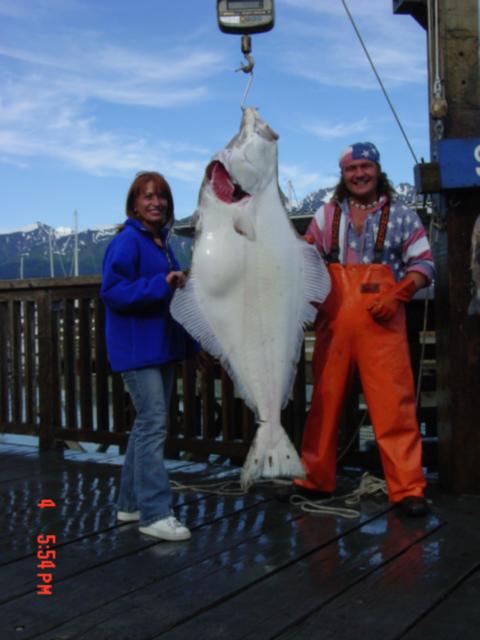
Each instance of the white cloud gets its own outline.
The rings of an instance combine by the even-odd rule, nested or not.
[[[183,161],[176,158],[175,149],[170,153],[159,150],[157,146],[140,139],[132,139],[107,133],[97,132],[87,121],[83,126],[79,121],[78,126],[79,134],[76,139],[70,137],[71,130],[67,137],[56,137],[49,140],[23,132],[7,132],[0,130],[0,158],[5,159],[7,155],[15,163],[15,157],[40,157],[62,161],[68,165],[95,175],[123,175],[154,166],[159,171],[167,173],[170,177],[186,182],[197,183],[201,180],[206,160],[192,161]]]
[[[76,34],[83,43],[82,51],[67,42],[56,43],[58,50],[51,52],[43,41],[32,42],[29,48],[10,46],[4,43],[0,47],[0,55],[22,65],[22,69],[15,71],[17,79],[27,74],[34,75],[41,80],[43,86],[85,99],[93,98],[116,104],[124,104],[163,108],[194,103],[208,98],[208,90],[202,82],[223,69],[223,64],[215,52],[194,49],[170,51],[166,53],[161,50],[153,51],[139,51],[107,44],[99,44],[96,37]]]
[[[21,3],[16,0],[0,0],[0,15],[8,17],[13,17],[17,18],[26,16],[28,11],[24,4]]]
[[[197,164],[191,157],[193,153],[203,158],[207,153],[205,148],[180,140],[157,140],[147,143],[141,138],[101,128],[92,106],[92,100],[113,104],[167,109],[196,104],[210,97],[205,80],[223,69],[218,53],[196,47],[151,51],[143,51],[99,41],[98,33],[77,34],[70,43],[66,35],[58,41],[32,37],[28,45],[1,43],[0,54],[8,62],[7,71],[0,75],[0,156],[3,163],[22,164],[34,158],[43,157],[59,160],[87,172],[99,175],[111,175],[154,166],[174,177],[187,182],[201,179],[204,161]],[[0,9],[6,9],[6,3],[0,0]]]
[[[282,64],[293,74],[326,86],[369,90],[378,88],[377,81],[350,21],[341,3],[324,0],[313,2],[309,0],[281,0],[281,4],[296,10],[294,22],[289,21],[285,36],[290,39],[290,46],[284,49]],[[425,34],[422,28],[409,16],[392,16],[392,4],[383,0],[356,0],[347,4],[363,40],[380,76],[386,85],[394,87],[425,83],[427,76]],[[303,52],[295,43],[301,35]],[[305,43],[311,40],[308,55],[305,51]]]
[[[332,187],[338,180],[338,176],[326,173],[308,171],[304,166],[285,164],[281,163],[279,167],[279,178],[280,184],[284,190],[288,193],[288,185],[290,181],[293,186],[296,194],[298,198],[302,198],[313,190],[321,188]]]
[[[206,50],[178,48],[174,51],[165,51],[161,49],[145,51],[100,42],[97,35],[77,33],[64,37],[62,41],[56,41],[53,52],[51,41],[40,38],[30,39],[28,47],[14,46],[3,43],[0,46],[0,55],[15,61],[28,63],[39,68],[44,67],[76,74],[86,77],[120,80],[130,79],[134,84],[141,84],[145,82],[178,82],[196,80],[207,77],[218,72],[221,61],[218,53]],[[76,42],[83,42],[80,49]]]
[[[17,83],[11,79],[3,83],[0,95],[0,157],[5,164],[10,158],[12,164],[24,163],[31,159],[41,157],[59,160],[71,166],[96,175],[118,175],[154,166],[174,177],[187,182],[198,181],[201,177],[208,151],[202,146],[168,140],[156,140],[149,142],[141,138],[99,129],[94,117],[88,114],[82,101],[76,101],[66,94],[42,86],[41,79],[31,77]],[[194,153],[202,159],[197,162],[190,159]]]
[[[142,81],[172,81],[176,82],[206,77],[218,71],[220,61],[218,53],[199,50],[195,51],[179,49],[175,51],[166,52],[161,50],[144,52],[136,51],[114,45],[107,45],[95,55],[95,64],[99,66],[100,70],[117,73],[121,76],[131,77],[140,74]]]
[[[368,129],[368,119],[365,117],[358,121],[349,123],[331,123],[319,122],[303,126],[305,131],[314,135],[323,140],[330,140],[348,137],[354,134],[361,133]]]
[[[9,18],[22,19],[31,21],[35,19],[38,15],[51,16],[53,12],[60,11],[64,11],[78,6],[78,0],[0,0],[0,14]]]

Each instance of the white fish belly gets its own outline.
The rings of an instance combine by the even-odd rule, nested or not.
[[[269,215],[257,220],[255,240],[251,241],[237,233],[228,219],[213,228],[204,228],[199,242],[195,250],[192,266],[195,294],[200,308],[222,348],[223,356],[230,364],[235,374],[238,391],[257,413],[258,420],[279,424],[280,410],[296,367],[298,334],[302,329],[300,318],[303,306],[303,284],[301,242],[295,236],[282,210],[273,214],[275,225],[268,224]]]

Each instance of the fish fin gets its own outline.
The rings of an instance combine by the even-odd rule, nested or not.
[[[300,478],[305,478],[305,471],[298,454],[281,424],[273,425],[264,423],[258,428],[241,471],[240,481],[242,488],[246,490],[261,478],[275,478],[279,477]],[[277,443],[271,444],[271,435],[273,429],[275,431]]]
[[[304,274],[304,307],[302,321],[305,327],[305,325],[314,321],[317,313],[316,309],[312,303],[322,303],[331,291],[331,280],[325,262],[316,247],[302,240],[298,241],[302,243]]]
[[[470,303],[468,307],[468,315],[475,315],[480,314],[480,297],[476,296],[470,301]]]
[[[182,325],[191,336],[200,343],[201,347],[215,358],[217,358],[231,379],[235,387],[237,392],[243,399],[249,408],[254,412],[256,411],[255,406],[247,390],[232,367],[220,343],[216,337],[213,330],[201,309],[195,291],[195,281],[192,274],[187,280],[185,286],[181,289],[177,289],[170,305],[170,311],[172,316],[178,323]]]
[[[296,335],[296,343],[292,361],[296,365],[293,366],[289,377],[285,382],[282,398],[282,408],[286,407],[296,376],[297,370],[297,366],[304,343],[304,331],[306,326],[314,322],[317,314],[317,310],[313,303],[320,303],[324,301],[330,292],[331,288],[331,280],[328,270],[322,257],[315,246],[311,245],[303,240],[298,240],[301,246],[303,261],[303,281],[304,285],[303,302],[303,306],[300,310]]]
[[[253,222],[251,218],[248,214],[242,213],[244,214],[237,214],[233,216],[233,226],[235,231],[239,234],[246,237],[249,241],[254,241],[256,236],[254,227]]]
[[[176,290],[170,305],[170,312],[173,318],[186,329],[189,334],[201,344],[202,348],[209,352],[213,357],[220,358],[222,354],[222,348],[201,310],[198,304],[195,292],[193,278],[189,276],[184,287]]]

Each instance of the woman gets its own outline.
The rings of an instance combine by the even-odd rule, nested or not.
[[[168,236],[174,220],[174,206],[170,188],[164,177],[154,171],[138,174],[128,192],[126,203],[127,220],[108,246],[104,257],[101,296],[106,306],[106,338],[109,360],[113,371],[120,372],[136,411],[136,419],[130,436],[121,478],[117,517],[122,522],[140,521],[139,531],[158,539],[173,540],[186,540],[192,535],[173,515],[171,510],[172,498],[168,476],[164,463],[164,447],[168,409],[174,377],[175,362],[195,354],[198,346],[169,314],[169,305],[175,289],[184,286],[185,278],[168,244]]]

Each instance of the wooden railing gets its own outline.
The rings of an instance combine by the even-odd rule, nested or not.
[[[40,449],[49,449],[55,441],[92,442],[107,446],[113,444],[125,446],[134,415],[120,376],[111,372],[108,364],[104,336],[104,308],[99,296],[100,277],[79,277],[75,278],[0,281],[0,428],[1,432],[39,436]],[[255,429],[253,414],[236,395],[231,380],[218,363],[208,374],[198,370],[192,361],[178,364],[178,372],[171,405],[167,448],[170,456],[186,450],[199,458],[215,452],[238,462],[244,458]],[[310,363],[314,336],[307,334],[291,399],[282,416],[283,424],[296,446],[300,444],[311,388]],[[419,354],[419,334],[423,313],[423,302],[415,301],[409,305],[409,331],[415,369]],[[344,429],[348,437],[364,414],[358,388],[347,405],[344,418]],[[420,407],[419,420],[427,425],[426,434],[435,438],[435,416],[428,407]],[[344,461],[352,465],[369,454],[360,448],[360,436],[356,436],[356,443]]]

